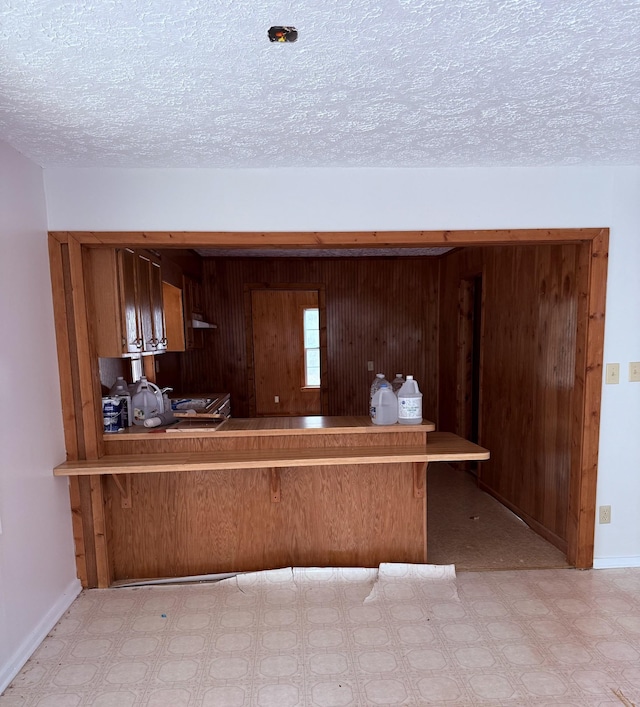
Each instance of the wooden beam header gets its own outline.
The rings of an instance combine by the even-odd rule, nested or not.
[[[480,230],[404,231],[322,232],[148,232],[101,232],[97,231],[51,232],[52,237],[62,242],[72,237],[81,244],[89,246],[123,246],[154,248],[231,247],[236,248],[321,248],[454,247],[492,245],[556,243],[571,243],[594,240],[605,229],[599,228],[560,229],[510,229]]]

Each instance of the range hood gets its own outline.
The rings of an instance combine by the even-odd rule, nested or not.
[[[203,320],[203,316],[194,312],[192,315],[192,327],[195,329],[216,329],[217,325],[209,323]]]

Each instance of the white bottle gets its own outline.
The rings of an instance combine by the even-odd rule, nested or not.
[[[408,375],[405,382],[399,390],[397,394],[398,404],[398,422],[401,424],[422,424],[422,394],[419,390],[418,385],[411,375]]]
[[[388,382],[382,382],[379,388],[374,394],[372,401],[372,423],[379,425],[390,425],[398,423],[398,401]]]
[[[125,426],[131,426],[133,421],[133,415],[131,395],[128,384],[127,383],[122,376],[118,376],[114,384],[109,391],[110,396],[114,396],[123,399],[124,403],[123,410],[123,421]]]
[[[370,389],[369,404],[370,414],[373,420],[374,412],[372,408],[372,403],[374,395],[380,387],[383,382],[389,384],[385,377],[383,373],[378,373],[374,379]]]
[[[397,373],[391,384],[393,391],[397,394],[398,390],[401,388],[405,381],[405,379],[402,373]]]
[[[144,419],[143,424],[146,427],[155,427],[170,424],[177,420],[176,419],[172,411],[164,412],[156,416],[151,417]]]
[[[164,412],[163,405],[162,395],[157,387],[143,376],[137,386],[137,392],[132,396],[133,418],[133,424],[138,425],[144,425],[144,420],[158,416]]]

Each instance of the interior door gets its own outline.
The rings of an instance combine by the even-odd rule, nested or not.
[[[303,322],[305,309],[317,309],[319,299],[317,290],[256,289],[251,292],[251,310],[255,396],[255,416],[289,416],[321,414],[320,386],[307,386],[305,378],[305,348]]]

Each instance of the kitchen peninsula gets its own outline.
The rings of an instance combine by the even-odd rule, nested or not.
[[[315,417],[228,419],[212,430],[167,427],[160,430],[133,428],[127,433],[104,436],[105,454],[98,460],[67,462],[56,467],[55,475],[90,476],[100,483],[104,498],[104,518],[93,517],[99,528],[104,528],[111,576],[98,579],[100,586],[123,580],[181,576],[293,566],[376,566],[382,562],[426,562],[426,467],[429,460],[488,459],[488,451],[455,435],[434,432],[434,424],[377,426],[365,417]]]

